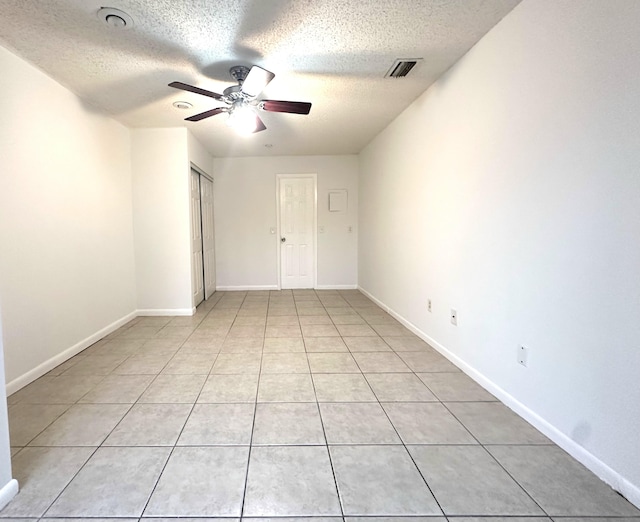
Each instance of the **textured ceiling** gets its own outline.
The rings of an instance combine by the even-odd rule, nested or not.
[[[172,127],[186,125],[215,156],[295,155],[356,153],[452,65],[521,0],[13,0],[0,0],[0,42],[79,95],[93,110],[108,114],[130,127]],[[230,65],[258,65],[277,74],[262,94],[264,98],[313,102],[310,116],[260,112],[268,130],[246,137],[237,137],[225,124],[226,115],[219,115],[200,122],[183,122],[183,118],[222,105],[212,99],[171,89],[166,85],[172,81],[181,81],[219,92],[233,83],[228,72]],[[98,20],[96,13],[102,5],[126,11],[134,20],[134,27],[118,31]],[[424,58],[405,79],[384,79],[385,74],[396,58]],[[195,106],[187,112],[176,109],[170,104],[177,100],[187,100]]]

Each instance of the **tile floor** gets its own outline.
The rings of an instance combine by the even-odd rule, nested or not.
[[[191,317],[140,317],[8,398],[14,473],[22,488],[18,496],[0,513],[1,517],[18,519],[179,517],[228,518],[318,517],[313,522],[362,522],[361,517],[429,517],[434,522],[453,517],[469,522],[476,518],[511,517],[511,522],[554,519],[570,522],[595,517],[640,522],[639,511],[357,291],[305,291],[217,293]]]

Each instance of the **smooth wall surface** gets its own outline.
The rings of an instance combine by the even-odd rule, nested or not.
[[[188,131],[184,128],[168,129],[132,129],[133,208],[137,293],[137,309],[144,314],[190,314],[193,308],[191,290],[189,167]]]
[[[9,383],[131,313],[135,310],[135,292],[131,192],[130,132],[115,121],[96,114],[65,88],[5,49],[0,48],[0,159],[0,296],[3,312],[6,378]]]
[[[640,388],[638,384],[640,317],[640,81],[640,2],[616,1],[525,0],[485,37],[466,56],[375,139],[361,154],[360,201],[359,285],[549,423],[623,478],[615,486],[640,503],[640,480]],[[522,344],[528,348],[528,367],[517,364],[517,347]],[[458,327],[450,324],[450,308],[458,309]],[[427,312],[427,300],[432,298],[433,312]]]
[[[277,229],[276,180],[278,174],[317,174],[318,227],[324,227],[324,232],[317,234],[318,287],[354,287],[357,283],[357,270],[358,156],[292,156],[284,157],[229,158],[214,160],[215,181],[216,267],[218,288],[276,288],[279,280],[277,261],[279,236],[270,232]],[[346,189],[348,194],[348,205],[345,212],[328,212],[328,192],[335,189]]]

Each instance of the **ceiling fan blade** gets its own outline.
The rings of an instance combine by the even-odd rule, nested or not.
[[[241,91],[250,97],[254,97],[258,95],[275,76],[275,74],[257,66],[253,66],[242,84]]]
[[[262,100],[259,104],[259,108],[265,111],[290,113],[307,115],[310,112],[312,104],[307,102],[278,101],[276,100]]]
[[[187,84],[180,82],[173,82],[167,85],[169,86],[178,89],[210,97],[219,100],[224,101],[224,97],[222,95],[203,89]]]
[[[255,133],[266,130],[266,127],[262,120],[261,120],[257,114],[256,115],[256,129],[252,132]]]
[[[219,114],[223,112],[228,112],[227,108],[219,107],[184,119],[186,121],[199,121],[206,118]]]

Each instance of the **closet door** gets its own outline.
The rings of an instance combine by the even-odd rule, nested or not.
[[[204,269],[204,291],[205,299],[208,299],[215,291],[216,286],[215,277],[215,244],[214,225],[213,202],[213,182],[204,176],[200,176],[200,187],[201,207],[202,229],[203,261]]]
[[[196,306],[204,300],[204,279],[203,256],[202,225],[200,186],[200,174],[194,170],[191,170],[191,222],[192,274],[192,289],[194,306]]]

